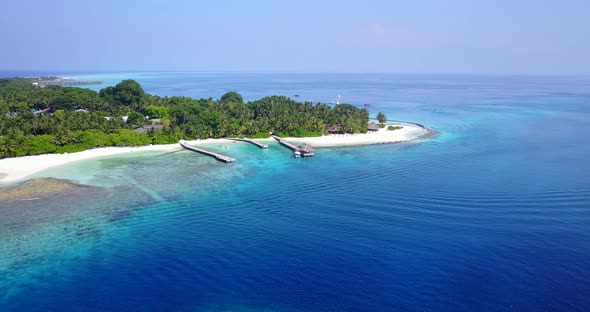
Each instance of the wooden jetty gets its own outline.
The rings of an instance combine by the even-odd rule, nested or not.
[[[236,141],[245,142],[250,143],[262,149],[268,149],[268,145],[257,142],[247,138],[239,139],[241,138],[229,138],[229,140]]]
[[[188,150],[194,151],[205,155],[210,156],[216,159],[216,160],[228,163],[232,163],[236,161],[236,159],[231,157],[219,154],[200,148],[190,145],[186,142],[186,141],[182,140],[178,142],[182,147]]]
[[[307,144],[303,144],[298,147],[288,142],[276,135],[272,135],[272,137],[276,140],[282,145],[290,149],[294,152],[294,156],[298,158],[299,157],[309,157],[314,156],[314,153],[312,148],[311,145]]]

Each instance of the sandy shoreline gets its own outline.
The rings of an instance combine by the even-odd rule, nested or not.
[[[397,143],[410,141],[418,139],[423,136],[427,135],[431,130],[415,125],[404,124],[402,129],[394,130],[389,130],[383,128],[375,132],[369,132],[365,134],[341,134],[318,137],[302,138],[289,138],[289,141],[301,143],[306,143],[311,145],[315,148],[328,147],[340,147],[357,146],[381,144]]]
[[[167,144],[165,145],[154,145],[135,147],[108,147],[98,148],[76,153],[56,154],[49,154],[0,159],[0,184],[22,181],[35,174],[48,169],[79,161],[130,153],[149,151],[169,152],[183,149],[179,144]],[[329,135],[320,137],[300,138],[287,138],[293,142],[311,144],[314,148],[329,147],[339,147],[394,143],[412,141],[429,135],[433,131],[413,124],[403,124],[403,128],[389,132],[385,127],[376,132],[370,132],[366,134],[351,134]],[[226,139],[208,139],[204,140],[187,141],[190,144],[228,143]],[[260,141],[274,141],[270,139],[260,139]]]

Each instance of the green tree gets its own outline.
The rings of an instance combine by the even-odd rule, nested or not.
[[[64,118],[65,116],[65,111],[61,109],[54,111],[54,117],[59,118]]]
[[[231,103],[239,104],[243,104],[243,100],[242,96],[238,93],[233,91],[225,93],[220,99],[220,102],[224,104]]]
[[[166,107],[157,106],[153,105],[150,105],[146,107],[146,112],[149,117],[153,119],[154,118],[158,119],[161,118],[165,118],[169,116],[169,109]]]
[[[165,117],[161,119],[161,125],[165,128],[169,128],[171,125],[171,120],[167,117]]]
[[[137,112],[132,112],[128,115],[127,124],[129,124],[135,126],[141,126],[145,124],[145,118],[141,113]]]
[[[58,145],[59,146],[64,146],[70,144],[80,143],[80,142],[79,138],[71,133],[71,132],[64,128],[59,128],[54,135],[53,140],[54,144]]]
[[[144,97],[145,93],[140,84],[133,80],[124,80],[118,84],[114,87],[108,87],[101,90],[99,94],[101,97],[107,101],[126,106],[139,103],[143,97]]]
[[[0,99],[0,117],[5,117],[9,112],[9,107],[5,100]]]
[[[17,156],[20,150],[22,150],[24,146],[25,138],[22,131],[13,129],[13,130],[9,132],[7,136],[4,138],[4,142],[0,142],[0,153],[4,157],[8,157]]]
[[[382,124],[386,123],[387,119],[387,118],[384,113],[379,112],[377,116],[377,118],[378,122]]]

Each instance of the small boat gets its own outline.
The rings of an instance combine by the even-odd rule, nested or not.
[[[301,95],[297,94],[292,95],[295,97],[299,97]]]
[[[371,104],[367,103],[365,103],[364,106],[367,107],[371,106]]]
[[[301,156],[301,152],[299,151],[295,151],[294,154],[295,159],[296,158],[300,158]]]

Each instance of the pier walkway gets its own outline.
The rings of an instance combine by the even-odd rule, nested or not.
[[[276,135],[271,135],[274,139],[278,141],[279,143],[280,144],[290,149],[294,152],[299,150],[300,149],[296,146],[287,142],[283,139]]]
[[[314,156],[314,153],[312,147],[308,144],[302,144],[302,145],[298,147],[288,142],[276,135],[271,135],[274,139],[278,141],[279,143],[280,144],[290,149],[294,152],[294,156],[297,157],[309,157]]]
[[[227,138],[230,140],[244,142],[250,143],[262,149],[268,149],[268,145],[257,142],[247,138],[239,139],[241,138]]]
[[[183,148],[203,154],[215,158],[216,160],[228,163],[232,163],[236,161],[236,159],[231,157],[219,154],[203,149],[190,145],[186,142],[186,141],[182,140],[178,142]]]

